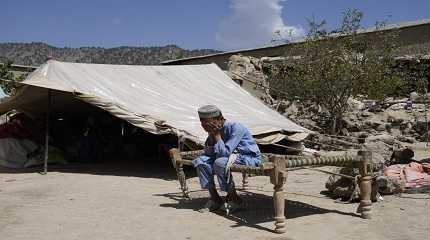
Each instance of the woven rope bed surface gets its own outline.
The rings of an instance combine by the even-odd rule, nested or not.
[[[230,171],[237,172],[244,172],[252,174],[261,175],[267,175],[269,171],[273,169],[274,165],[270,160],[270,158],[276,156],[286,160],[286,168],[293,168],[297,167],[325,165],[326,166],[349,166],[354,165],[354,163],[358,161],[356,157],[352,156],[324,156],[318,157],[298,155],[279,155],[268,153],[263,153],[262,158],[262,163],[260,167],[255,167],[237,164],[233,164]],[[203,154],[205,152],[202,150],[193,151],[180,152],[181,157],[184,164],[188,165],[192,165],[191,161],[199,155]]]

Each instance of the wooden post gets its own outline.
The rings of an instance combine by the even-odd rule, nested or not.
[[[169,151],[173,166],[175,167],[177,174],[178,179],[180,183],[181,189],[185,198],[190,198],[189,192],[188,188],[186,184],[186,177],[183,169],[183,165],[181,162],[181,156],[179,150],[175,148],[174,148]]]
[[[279,156],[272,156],[271,161],[274,165],[274,169],[270,177],[271,182],[274,186],[274,191],[273,198],[275,215],[274,220],[275,218],[275,233],[286,233],[285,221],[286,219],[284,214],[285,208],[285,201],[284,184],[286,180],[287,175],[286,168],[286,160]]]
[[[367,219],[371,219],[371,209],[372,201],[371,203],[372,182],[371,184],[372,178],[371,173],[369,167],[372,157],[372,153],[369,151],[358,151],[358,155],[360,159],[360,165],[359,169],[360,175],[360,204],[357,210],[358,213],[361,213],[361,217]]]
[[[248,188],[249,184],[248,178],[248,174],[244,171],[243,173],[242,171],[242,189],[245,190]]]
[[[49,135],[50,121],[50,117],[51,99],[51,91],[49,88],[48,93],[48,98],[46,116],[46,122],[45,141],[45,146],[44,165],[43,175],[47,174],[48,168],[49,147]]]

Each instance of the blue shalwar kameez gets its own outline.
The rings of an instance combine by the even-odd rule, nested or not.
[[[201,186],[204,189],[208,189],[215,186],[214,181],[214,175],[217,175],[220,188],[223,191],[228,191],[234,184],[231,177],[226,176],[226,168],[229,157],[232,153],[238,154],[234,164],[241,164],[249,166],[259,166],[261,163],[261,154],[257,144],[248,129],[240,123],[228,121],[225,121],[221,131],[222,139],[215,143],[212,138],[208,137],[205,143],[205,149],[204,153],[193,160],[193,164],[197,169],[198,174]]]

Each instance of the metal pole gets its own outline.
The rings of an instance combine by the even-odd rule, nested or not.
[[[48,99],[46,115],[46,127],[45,144],[45,148],[44,165],[43,175],[47,174],[48,168],[48,162],[49,144],[49,136],[50,118],[51,99],[51,90],[48,90]]]
[[[428,112],[427,103],[430,98],[429,99],[427,88],[425,88],[425,96],[426,96],[424,104],[425,109],[425,113],[426,129],[426,147],[430,146],[429,145],[429,134],[430,134],[429,130],[428,117]]]
[[[425,109],[425,113],[426,129],[426,141],[425,139],[426,143],[427,148],[429,145],[429,133],[430,135],[429,129],[428,118],[428,114],[427,103],[424,103]]]

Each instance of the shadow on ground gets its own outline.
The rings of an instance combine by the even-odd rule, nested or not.
[[[204,214],[216,214],[227,218],[236,222],[232,227],[238,227],[245,226],[267,231],[272,232],[274,230],[260,226],[261,223],[274,221],[274,213],[272,196],[246,191],[241,191],[240,194],[244,201],[245,201],[244,208],[227,216],[223,211],[217,211],[213,213],[201,213]],[[318,214],[333,213],[357,217],[359,216],[357,214],[330,209],[325,209],[298,201],[286,200],[285,213],[287,220],[312,215]],[[192,199],[186,199],[182,197],[182,193],[175,193],[159,194],[156,196],[162,196],[177,201],[174,203],[168,203],[160,204],[161,207],[167,207],[179,209],[187,209],[197,211],[203,206],[208,199],[208,194],[204,191],[194,191],[190,193]]]
[[[104,175],[136,177],[149,178],[157,178],[167,180],[177,180],[176,171],[172,166],[170,160],[161,162],[157,161],[123,161],[119,160],[117,161],[111,161],[92,163],[79,163],[57,164],[50,164],[48,167],[48,172],[74,173],[79,174]],[[14,174],[29,173],[42,173],[43,169],[43,166],[39,166],[20,169],[5,168],[0,166],[0,173]],[[193,177],[196,174],[191,169],[187,169],[187,176]]]

